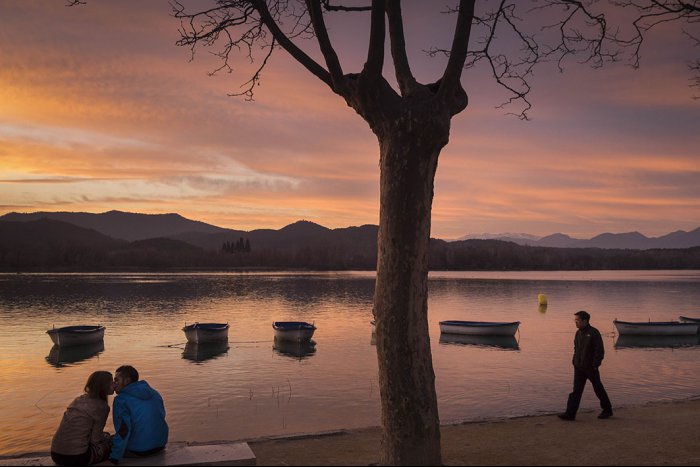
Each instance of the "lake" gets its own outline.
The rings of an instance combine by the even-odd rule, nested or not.
[[[130,364],[164,396],[172,441],[232,440],[373,426],[381,422],[376,357],[370,326],[375,273],[342,272],[338,273],[266,273],[0,274],[0,455],[48,450],[53,434],[67,405],[80,393],[89,373],[98,370],[114,371],[119,365]],[[563,411],[573,381],[571,361],[575,329],[573,313],[584,308],[592,314],[591,324],[602,332],[607,352],[600,374],[615,407],[655,401],[683,399],[700,394],[700,346],[697,338],[666,341],[617,341],[612,319],[636,321],[677,319],[679,315],[700,317],[700,271],[596,271],[592,272],[478,272],[430,273],[429,321],[441,421],[445,423]],[[439,320],[522,321],[516,342],[460,342],[440,335]],[[101,324],[107,327],[103,347],[56,352],[45,330],[73,324]],[[315,349],[274,347],[272,322],[285,320],[315,322]],[[186,346],[182,326],[195,322],[229,322],[229,345],[214,349]],[[599,408],[590,384],[583,395],[582,410]],[[550,305],[545,309],[538,307],[537,294],[546,293]],[[107,429],[114,432],[110,418]]]

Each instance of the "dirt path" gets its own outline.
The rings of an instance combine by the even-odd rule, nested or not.
[[[596,412],[582,412],[574,423],[562,421],[555,416],[537,416],[490,422],[443,426],[442,431],[443,463],[449,465],[700,465],[700,398],[682,402],[660,403],[617,409],[614,418],[598,421]],[[294,439],[283,439],[251,441],[250,445],[257,457],[258,465],[370,465],[379,462],[380,433],[377,427],[328,435],[311,436]]]

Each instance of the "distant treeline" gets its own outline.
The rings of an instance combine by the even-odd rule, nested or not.
[[[682,269],[700,269],[700,247],[684,249],[631,250],[625,249],[573,248],[555,248],[522,246],[514,243],[494,240],[470,240],[450,243],[440,241],[431,242],[429,265],[431,270],[607,270]]]
[[[218,248],[202,248],[183,241],[170,238],[158,238],[135,241],[117,240],[94,231],[58,221],[44,220],[29,222],[0,222],[0,271],[104,271],[128,269],[148,269],[152,270],[183,269],[221,270],[234,269],[375,270],[377,261],[376,233],[366,229],[335,235],[289,237],[288,241],[257,246],[246,239],[239,238],[220,243]],[[700,248],[644,250],[554,248],[523,246],[514,243],[495,240],[469,240],[454,242],[432,240],[429,252],[429,269],[434,270],[572,270],[635,269],[700,269]]]

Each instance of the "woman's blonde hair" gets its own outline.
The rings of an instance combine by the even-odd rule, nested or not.
[[[98,398],[107,401],[107,396],[109,393],[109,389],[113,382],[112,373],[105,371],[96,371],[89,376],[84,389],[86,394],[87,394],[91,397]]]

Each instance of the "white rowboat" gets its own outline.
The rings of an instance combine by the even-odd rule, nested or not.
[[[273,322],[272,326],[275,332],[275,339],[286,341],[290,341],[297,342],[311,339],[316,329],[315,325],[304,322]]]
[[[440,321],[440,329],[442,333],[455,334],[493,336],[514,336],[519,326],[520,322],[491,322],[469,321]]]
[[[76,346],[97,343],[103,340],[105,331],[105,327],[100,325],[83,325],[79,326],[70,326],[48,330],[47,333],[55,345],[62,347]]]
[[[189,343],[199,344],[208,343],[228,341],[228,335],[229,325],[226,323],[193,323],[182,328]]]

